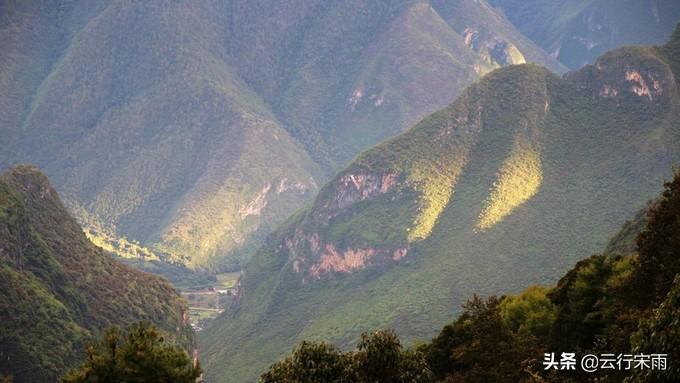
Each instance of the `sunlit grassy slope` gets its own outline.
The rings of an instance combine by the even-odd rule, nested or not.
[[[523,60],[541,63],[560,71],[562,66],[517,31],[500,13],[482,2],[458,1],[444,3],[408,0],[381,2],[307,0],[294,3],[266,0],[242,0],[223,2],[184,2],[98,0],[48,3],[37,1],[5,2],[0,5],[0,167],[27,162],[43,167],[88,230],[105,229],[109,238],[124,238],[172,255],[190,266],[232,270],[251,254],[273,227],[314,197],[320,185],[362,150],[400,132],[425,115],[450,103],[466,85],[485,72]],[[422,231],[427,231],[438,202],[423,202]]]
[[[184,317],[188,310],[185,303],[167,281],[122,265],[112,259],[88,240],[74,219],[68,214],[45,176],[32,167],[15,167],[0,176],[0,356],[0,375],[13,375],[15,382],[57,381],[59,376],[84,358],[85,345],[99,336],[104,329],[112,325],[124,327],[137,321],[151,321],[184,346],[193,346],[193,331]]]
[[[549,17],[553,9],[537,3],[535,15],[511,1],[522,13],[505,12],[483,0],[305,1],[239,0],[224,2],[183,2],[100,0],[49,2],[28,0],[0,3],[0,168],[19,163],[35,163],[47,172],[81,222],[105,228],[112,238],[125,238],[172,255],[192,267],[227,270],[239,268],[277,224],[313,198],[319,187],[361,151],[401,132],[428,114],[449,104],[476,78],[501,66],[526,62],[540,63],[559,73],[564,67],[515,27],[509,20],[552,51],[555,39],[542,40],[555,30],[562,31],[562,22]],[[624,34],[609,45],[661,38],[648,30],[665,29],[679,7],[657,2],[662,28],[648,22],[652,9],[635,1],[609,8],[628,15],[645,14],[645,21],[625,23]],[[420,215],[409,236],[412,240],[426,237],[434,225],[439,210],[453,191],[436,190],[424,183],[429,192],[419,204]],[[564,48],[559,57],[567,63],[580,52]],[[563,13],[578,21],[585,5]],[[537,20],[542,32],[527,29],[526,19]],[[444,171],[439,175],[449,179],[457,174]]]
[[[492,187],[484,208],[480,214],[477,228],[481,230],[489,229],[500,222],[515,209],[535,195],[539,189],[543,178],[541,160],[541,152],[524,141],[524,138],[519,138],[514,144],[511,152],[499,170],[497,178]]]
[[[406,342],[433,336],[433,324],[447,324],[471,293],[488,294],[518,291],[528,284],[550,284],[583,255],[602,250],[617,228],[656,194],[659,182],[671,175],[671,166],[680,162],[680,104],[676,79],[680,72],[680,30],[666,47],[629,47],[606,53],[596,64],[560,77],[534,65],[514,66],[494,71],[467,89],[454,104],[427,117],[404,134],[364,152],[322,189],[314,204],[291,218],[259,251],[245,269],[240,297],[233,307],[199,337],[208,377],[217,382],[252,381],[267,365],[288,352],[301,339],[326,339],[348,348],[362,331],[384,326],[394,327]],[[324,264],[330,272],[318,274]]]

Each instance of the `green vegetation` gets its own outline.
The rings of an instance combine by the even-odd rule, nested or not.
[[[418,383],[431,381],[431,374],[422,353],[403,350],[401,345],[395,333],[388,330],[362,334],[356,350],[351,352],[341,352],[336,348],[323,342],[316,343],[302,342],[294,350],[292,356],[271,366],[270,370],[261,376],[260,382],[265,383],[294,382],[314,382],[335,383],[348,382],[367,383],[374,382],[397,383]]]
[[[550,300],[547,294],[549,290],[539,286],[532,286],[520,294],[515,296],[508,296],[503,299],[499,305],[500,313],[503,322],[503,326],[517,333],[536,336],[537,337],[545,337],[549,332],[555,321],[556,315],[556,308]]]
[[[677,38],[665,46],[624,48],[603,55],[596,64],[559,77],[536,65],[519,65],[493,71],[468,88],[454,104],[425,118],[406,133],[364,152],[320,190],[317,200],[279,229],[245,267],[237,302],[198,336],[208,378],[222,382],[227,370],[232,382],[250,381],[301,340],[329,340],[342,349],[349,348],[360,334],[376,328],[394,328],[406,343],[435,336],[433,329],[446,323],[474,292],[484,296],[517,292],[530,285],[552,285],[583,256],[603,250],[614,233],[656,195],[660,184],[680,160],[680,100],[677,93],[678,47]],[[590,302],[593,285],[586,282],[616,275],[607,283],[616,285],[629,271],[629,261],[599,256],[578,277],[580,288],[564,293],[563,300],[576,299]],[[516,305],[536,308],[530,320],[554,316],[536,295]],[[480,215],[492,201],[502,201],[492,224],[479,231]],[[504,193],[500,181],[507,174],[510,182],[530,185],[520,196]],[[586,318],[587,302],[569,312],[555,311],[556,317]],[[581,322],[585,343],[594,333],[587,329],[599,325],[597,314]],[[631,247],[630,233],[641,224],[637,220],[620,234],[627,242],[609,245],[618,248]],[[515,330],[524,333],[544,333],[547,329],[533,322]],[[652,77],[659,85],[657,90],[641,85],[653,83]],[[239,344],[238,351],[225,346]]]
[[[236,285],[240,276],[240,272],[233,272],[229,273],[221,273],[216,276],[217,283],[216,287],[228,289],[236,287]]]
[[[207,269],[212,273],[239,270],[276,226],[315,196],[319,186],[361,151],[401,132],[419,119],[453,101],[467,85],[487,71],[526,59],[561,71],[562,66],[520,33],[497,11],[486,4],[461,0],[445,2],[409,0],[361,3],[302,1],[293,7],[275,0],[255,0],[230,2],[168,4],[161,2],[74,1],[64,4],[23,1],[3,5],[0,20],[1,51],[6,52],[0,68],[7,81],[0,93],[1,150],[0,169],[18,163],[35,163],[48,173],[77,219],[99,245],[122,256],[149,259],[159,254],[194,269]],[[439,202],[447,198],[433,191],[432,201],[423,203],[423,226],[414,236],[423,237],[432,225]],[[479,31],[474,44],[465,40],[468,26]]]
[[[64,2],[14,1],[0,6],[1,90],[0,95],[0,168],[27,161],[41,166],[61,191],[72,213],[94,240],[136,267],[166,276],[185,289],[217,285],[215,274],[246,268],[236,301],[203,336],[211,377],[247,381],[301,339],[330,339],[344,348],[369,329],[392,326],[408,341],[433,336],[433,321],[443,325],[473,292],[488,295],[553,282],[580,257],[602,248],[613,231],[652,195],[680,154],[677,79],[680,74],[680,29],[664,47],[630,47],[602,56],[596,64],[560,77],[532,64],[498,68],[527,60],[560,71],[564,68],[485,1],[409,0],[386,2],[299,1],[296,5],[270,0],[216,2],[78,1]],[[78,348],[110,325],[148,319],[186,345],[191,342],[186,307],[169,284],[119,265],[84,237],[81,228],[64,212],[54,190],[26,176],[35,172],[21,167],[11,172],[0,192],[0,281],[2,285],[0,351],[13,355],[15,379],[48,381],[79,359]],[[656,9],[589,0],[563,6],[533,1],[523,2],[540,11],[537,33],[526,33],[554,51],[556,42],[576,42],[576,48],[560,45],[559,57],[567,64],[580,60],[579,46],[601,42],[573,33],[591,18],[593,8],[643,15],[650,9],[660,20],[626,18],[619,24],[603,26],[605,37],[644,31],[677,16],[677,1],[655,1]],[[564,300],[600,293],[590,282],[621,283],[632,269],[629,259],[598,257],[574,277],[580,287],[564,293]],[[521,334],[546,332],[539,322],[553,315],[537,291],[511,303],[486,302],[508,310],[508,325]],[[601,320],[576,303],[573,312],[556,311],[556,316],[588,317],[587,326],[598,327]],[[306,203],[302,210],[265,241],[272,229]],[[527,14],[506,14],[524,31]],[[361,151],[414,125],[408,132],[357,155]],[[518,10],[525,11],[516,1],[498,0]],[[625,237],[639,226],[631,226],[620,233]],[[453,105],[424,118],[459,97]],[[554,20],[555,6],[564,16]],[[636,41],[629,36],[612,43]],[[316,200],[311,199],[328,178]]]
[[[121,258],[115,253],[108,253],[120,262],[145,272],[155,274],[164,278],[171,282],[173,286],[180,290],[193,290],[208,287],[215,285],[219,285],[215,275],[203,270],[197,270],[191,269],[181,263],[169,262],[166,260],[150,260],[143,258]]]
[[[184,350],[174,344],[167,342],[158,329],[148,323],[140,323],[130,327],[124,335],[115,327],[107,330],[98,344],[88,346],[86,361],[80,366],[68,372],[61,381],[65,383],[135,382],[182,383],[194,383],[201,374],[201,369],[197,361],[193,362]]]
[[[12,375],[15,382],[55,381],[65,370],[81,361],[84,357],[80,349],[110,325],[125,325],[142,320],[154,323],[171,339],[186,348],[194,347],[193,332],[184,318],[187,309],[186,304],[167,281],[122,265],[89,242],[76,222],[66,211],[45,176],[32,167],[19,166],[0,176],[0,298],[0,358],[13,362],[0,364],[0,375]]]
[[[300,343],[294,350],[292,356],[274,364],[261,378],[260,382],[347,382],[351,381],[408,382],[562,382],[588,381],[609,382],[676,382],[680,377],[680,370],[672,361],[680,356],[680,266],[677,262],[680,243],[680,170],[673,181],[666,183],[664,193],[647,211],[647,222],[637,234],[637,253],[625,256],[614,254],[595,255],[580,262],[563,277],[554,288],[530,287],[520,294],[482,299],[476,295],[464,305],[462,314],[453,322],[445,326],[431,342],[418,345],[412,350],[402,350],[393,332],[377,332],[374,336],[375,356],[367,358],[377,362],[369,371],[379,371],[380,376],[364,379],[355,375],[362,363],[354,361],[356,353],[341,353],[327,343]],[[591,353],[643,354],[668,353],[669,366],[665,369],[601,369],[593,373],[586,373],[579,368],[573,371],[547,369],[540,363],[543,352],[565,351],[577,352],[578,357]],[[359,350],[364,348],[369,335],[363,335]],[[409,365],[408,378],[404,378],[403,364]],[[638,285],[644,278],[645,286]]]
[[[680,337],[680,328],[678,324],[680,301],[680,277],[676,277],[675,281],[665,300],[649,315],[641,321],[639,328],[631,337],[632,352],[649,354],[658,352],[657,349],[668,353],[670,358],[680,357],[680,345],[678,341]],[[636,371],[634,376],[641,381],[664,382],[674,382],[680,378],[680,371],[676,363],[670,363],[666,371]]]

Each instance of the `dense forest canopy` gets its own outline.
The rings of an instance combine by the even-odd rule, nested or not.
[[[642,230],[635,234],[637,246],[633,254],[604,253],[592,256],[581,261],[552,288],[533,286],[519,294],[484,298],[475,295],[464,305],[462,314],[429,342],[404,349],[393,331],[385,330],[363,334],[355,351],[343,352],[325,342],[301,342],[289,357],[273,365],[259,378],[262,383],[285,382],[573,382],[580,381],[617,382],[676,382],[680,380],[680,369],[677,364],[680,357],[680,218],[680,171],[676,171],[674,179],[666,184],[661,197],[651,203],[644,216],[637,217],[643,221]],[[664,368],[642,368],[631,363],[628,368],[600,369],[593,372],[585,372],[577,362],[586,354],[602,355],[613,354],[620,355],[664,354]],[[575,370],[546,368],[544,355],[575,353]]]

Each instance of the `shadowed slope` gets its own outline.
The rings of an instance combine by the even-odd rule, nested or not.
[[[487,4],[457,0],[450,7],[466,17],[444,17],[427,1],[348,2],[344,1],[201,1],[188,3],[108,1],[44,4],[40,2],[3,3],[1,16],[0,95],[1,140],[9,144],[0,156],[0,167],[25,162],[36,163],[47,172],[81,222],[101,235],[100,241],[133,240],[192,267],[233,268],[248,257],[267,232],[314,196],[320,183],[365,148],[402,131],[423,116],[451,102],[476,76],[516,61],[511,57],[544,63],[558,70],[561,66],[528,41]],[[473,25],[484,34],[473,38],[462,32]]]
[[[516,27],[525,35],[548,52],[565,66],[575,69],[592,62],[600,55],[606,51],[622,45],[639,44],[653,44],[661,42],[671,33],[680,19],[680,4],[673,0],[657,0],[653,1],[637,0],[578,0],[563,2],[548,0],[490,0],[489,3],[499,8]]]
[[[20,166],[0,176],[0,292],[0,358],[10,363],[0,363],[0,373],[14,375],[15,382],[55,381],[60,374],[83,359],[84,345],[109,325],[126,326],[133,322],[145,320],[155,324],[186,348],[193,347],[193,333],[187,321],[187,306],[167,281],[119,264],[88,241],[75,220],[69,216],[47,179],[34,168]]]
[[[364,152],[322,189],[313,206],[300,212],[278,231],[245,268],[241,292],[232,309],[201,335],[203,355],[209,375],[217,381],[225,381],[225,370],[238,381],[247,381],[301,339],[326,339],[347,347],[364,330],[391,325],[408,341],[432,336],[432,323],[444,323],[472,293],[490,294],[515,291],[533,283],[552,283],[581,256],[602,249],[620,224],[655,195],[658,185],[680,159],[680,100],[677,89],[677,40],[662,47],[629,47],[604,54],[595,64],[561,78],[538,66],[524,65],[496,70],[468,88],[454,104],[429,116],[406,133]]]

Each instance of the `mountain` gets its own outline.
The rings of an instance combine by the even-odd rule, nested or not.
[[[73,211],[86,213],[78,217],[84,222],[95,221],[119,236],[128,236],[190,258],[190,263],[204,263],[219,249],[228,249],[245,241],[245,235],[274,216],[289,214],[291,206],[298,207],[315,189],[315,167],[300,145],[288,134],[265,104],[231,69],[225,58],[220,32],[223,27],[219,14],[207,5],[117,2],[76,2],[52,6],[41,2],[6,4],[4,28],[12,54],[4,56],[11,65],[2,66],[9,93],[2,104],[4,114],[14,113],[6,128],[17,152],[9,162],[32,162],[41,166],[64,194]],[[21,89],[33,89],[26,97],[11,97]],[[273,207],[263,212],[269,201]],[[43,50],[43,44],[54,51]],[[39,58],[42,62],[30,65]]]
[[[12,374],[15,382],[41,382],[54,381],[69,368],[83,360],[85,344],[93,340],[106,328],[113,325],[124,327],[138,321],[147,321],[155,324],[185,348],[194,347],[194,334],[186,319],[188,309],[173,287],[165,280],[133,269],[116,262],[88,240],[80,227],[64,208],[56,192],[45,177],[34,167],[18,166],[0,176],[0,361],[0,376]]]
[[[137,243],[155,258],[213,271],[238,269],[279,223],[313,199],[321,185],[363,150],[400,133],[430,113],[450,104],[470,82],[498,67],[530,61],[562,73],[566,68],[548,53],[556,50],[552,34],[568,36],[562,23],[545,16],[554,10],[546,4],[530,8],[520,4],[474,0],[298,1],[282,3],[270,0],[200,1],[185,3],[163,0],[136,2],[125,0],[79,0],[68,2],[0,2],[0,143],[0,169],[19,163],[34,163],[46,172],[93,241],[125,253],[119,243]],[[635,36],[645,36],[644,42],[660,42],[667,32],[664,28],[680,19],[677,7],[657,2],[663,28],[646,22],[634,23],[604,48],[638,41]],[[614,7],[627,15],[639,13],[637,2]],[[534,33],[529,18],[545,27]],[[608,19],[599,13],[591,15],[592,20]],[[570,57],[557,57],[570,66]]]
[[[680,5],[675,0],[627,0],[623,1],[611,0],[576,0],[563,2],[548,0],[489,0],[490,5],[498,8],[519,30],[566,66],[574,70],[592,62],[605,51],[624,45],[639,44],[655,44],[664,40],[673,30],[680,17]]]
[[[680,100],[677,80],[680,75],[680,27],[665,46],[631,46],[606,53],[593,64],[560,77],[536,65],[518,65],[496,70],[467,88],[453,104],[425,118],[406,133],[364,152],[322,188],[314,203],[288,220],[246,266],[235,305],[200,335],[202,358],[210,379],[224,382],[228,370],[231,381],[249,381],[301,339],[326,339],[346,348],[364,331],[389,325],[407,341],[432,337],[432,324],[444,324],[473,293],[485,295],[517,291],[531,284],[551,284],[581,257],[604,248],[613,232],[655,195],[658,186],[680,160]]]
[[[401,0],[377,2],[308,0],[283,3],[271,0],[174,2],[158,0],[142,2],[97,0],[64,2],[0,2],[0,143],[0,167],[33,162],[46,172],[93,240],[104,245],[136,241],[151,252],[195,268],[236,269],[276,225],[313,198],[322,184],[360,151],[398,133],[427,114],[452,102],[462,89],[480,75],[504,65],[535,61],[560,72],[564,67],[515,29],[498,11],[484,2],[461,0],[450,2]]]
[[[362,335],[355,351],[344,352],[325,342],[303,341],[294,348],[292,355],[274,364],[261,377],[261,382],[303,381],[333,383],[379,381],[431,383],[436,382],[564,382],[587,381],[610,382],[677,382],[680,378],[680,370],[668,364],[680,356],[679,332],[680,328],[680,263],[676,255],[680,252],[680,172],[675,171],[673,180],[666,182],[663,194],[625,225],[603,253],[585,258],[564,274],[554,287],[529,286],[522,293],[484,298],[475,295],[466,302],[460,315],[431,340],[406,349],[391,330],[378,330]],[[600,355],[600,369],[584,371],[582,359],[587,354]],[[661,363],[642,366],[635,362],[644,358],[641,354]],[[632,237],[633,246],[624,256],[619,249],[627,248]],[[618,357],[606,358],[610,350],[617,350]],[[618,367],[606,368],[607,358]],[[570,369],[567,352],[572,354]],[[663,356],[653,355],[663,350]]]

